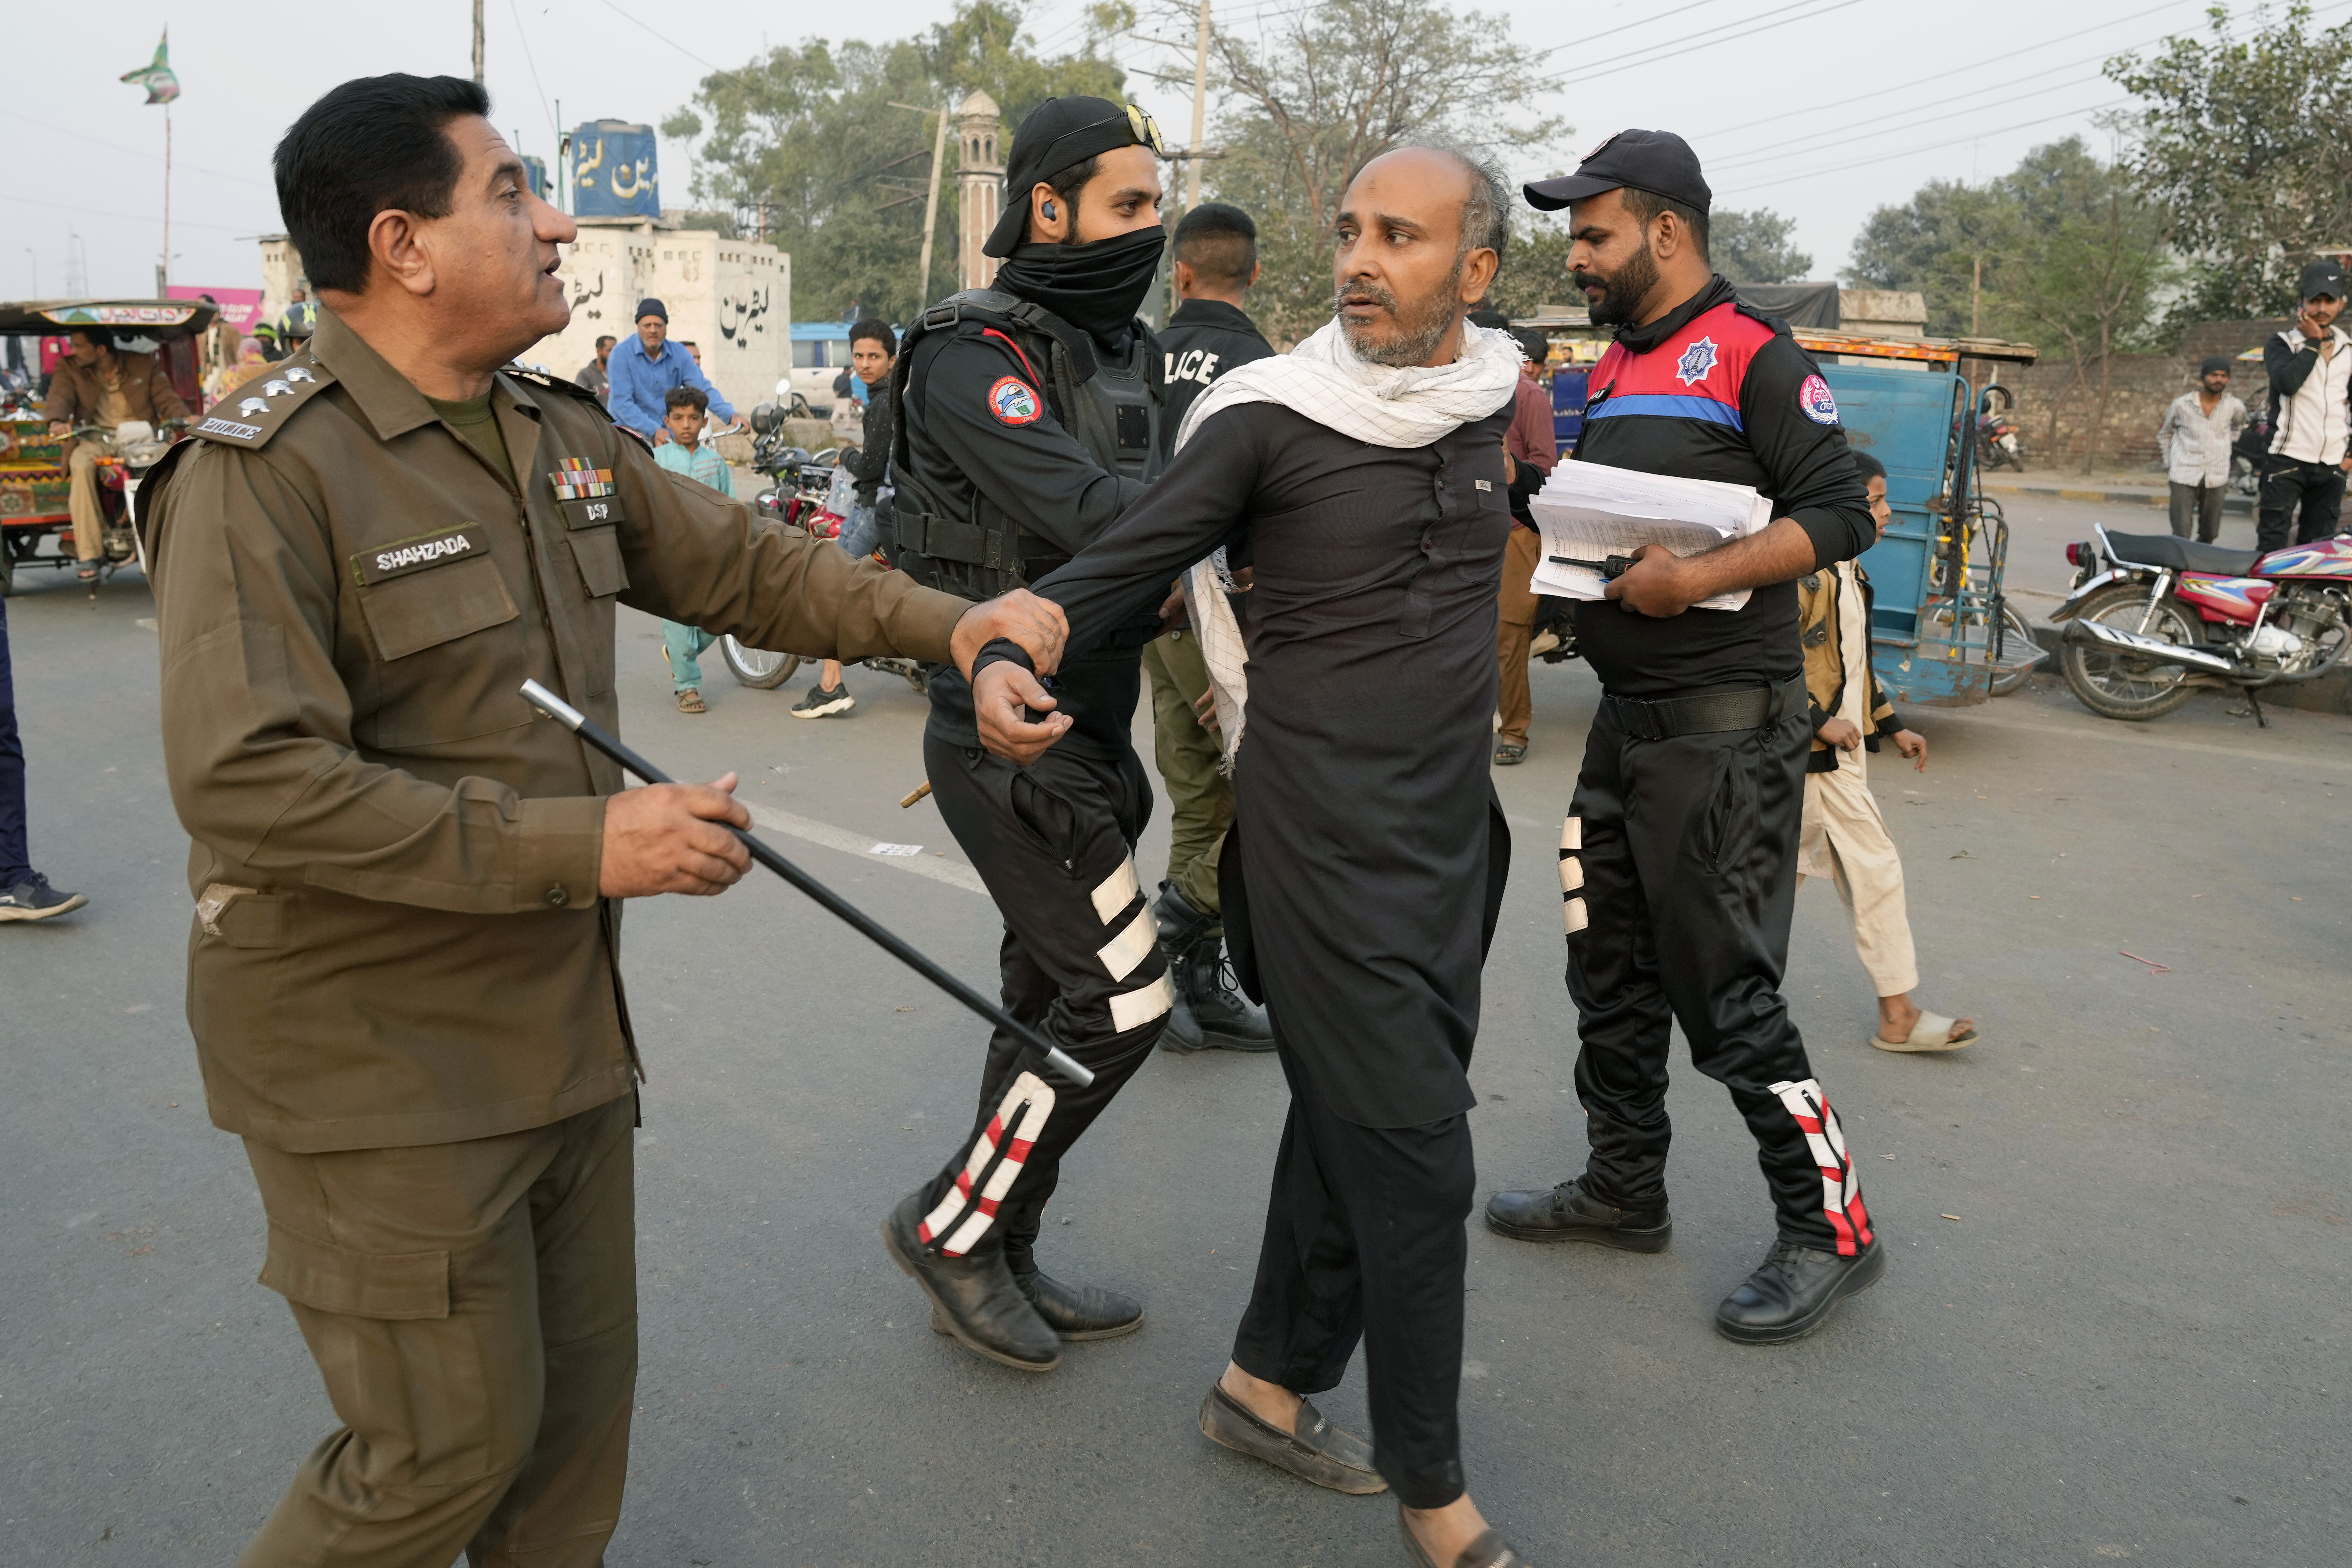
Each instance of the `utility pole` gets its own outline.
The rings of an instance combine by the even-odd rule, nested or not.
[[[478,86],[484,85],[484,0],[473,0],[472,12],[472,58],[473,79]]]
[[[1184,211],[1196,207],[1200,204],[1205,111],[1206,56],[1211,36],[1210,0],[1200,0],[1190,156],[1186,172]]]
[[[1971,302],[1971,337],[1980,337],[1981,252],[1975,256],[1973,264]]]
[[[948,122],[950,105],[943,104],[939,112],[939,123],[930,174],[919,265],[917,299],[918,313],[928,305],[929,285]]]

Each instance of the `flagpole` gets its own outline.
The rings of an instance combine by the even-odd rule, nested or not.
[[[159,272],[159,298],[168,294],[171,257],[171,201],[172,124],[170,104],[167,100],[164,105],[165,142],[163,222],[163,254]]]

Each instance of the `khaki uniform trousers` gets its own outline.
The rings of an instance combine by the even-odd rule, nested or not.
[[[1532,711],[1529,670],[1532,624],[1538,609],[1538,597],[1528,585],[1541,556],[1540,535],[1515,522],[1508,540],[1499,596],[1497,654],[1500,673],[1498,740],[1522,744],[1527,742]]]
[[[105,519],[98,495],[97,461],[110,454],[108,446],[84,437],[77,440],[68,459],[68,510],[72,524],[78,560],[84,562],[99,560],[102,552]]]
[[[1835,772],[1806,773],[1798,865],[1800,887],[1806,877],[1831,877],[1853,921],[1858,953],[1880,997],[1909,994],[1918,983],[1901,863],[1866,780],[1862,752],[1840,752]]]
[[[1231,781],[1218,770],[1223,750],[1218,735],[1201,722],[1192,705],[1211,684],[1196,635],[1181,628],[1165,634],[1146,645],[1140,659],[1150,686],[1155,722],[1155,759],[1169,795],[1171,837],[1168,879],[1194,909],[1213,916],[1221,912],[1217,868],[1234,810]]]
[[[619,1520],[637,1363],[631,1096],[545,1126],[460,1143],[302,1154],[247,1142],[270,1228],[263,1283],[287,1297],[343,1425],[309,1455],[270,1519],[239,1560],[240,1568],[444,1568],[464,1552],[471,1563],[595,1568]]]

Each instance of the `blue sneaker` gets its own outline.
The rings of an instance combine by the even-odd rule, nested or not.
[[[83,907],[89,901],[84,894],[54,889],[41,874],[36,872],[26,880],[0,892],[0,921],[44,920],[65,914]]]

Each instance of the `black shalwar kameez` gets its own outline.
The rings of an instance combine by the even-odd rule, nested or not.
[[[1463,1324],[1464,1224],[1474,1194],[1466,1075],[1478,1022],[1480,973],[1507,869],[1508,840],[1488,776],[1497,589],[1510,520],[1500,443],[1511,405],[1419,448],[1361,443],[1276,404],[1249,404],[1215,413],[1199,427],[1154,488],[1092,544],[1034,586],[1066,610],[1072,648],[1086,648],[1215,547],[1247,531],[1253,552],[1246,731],[1236,758],[1234,837],[1223,861],[1228,939],[1245,984],[1266,1004],[1294,1100],[1276,1168],[1256,1286],[1234,1352],[1243,1370],[1307,1395],[1336,1385],[1359,1337],[1365,1339],[1378,1468],[1407,1506],[1437,1508],[1462,1495],[1456,1411]],[[1020,655],[997,643],[982,661]]]

